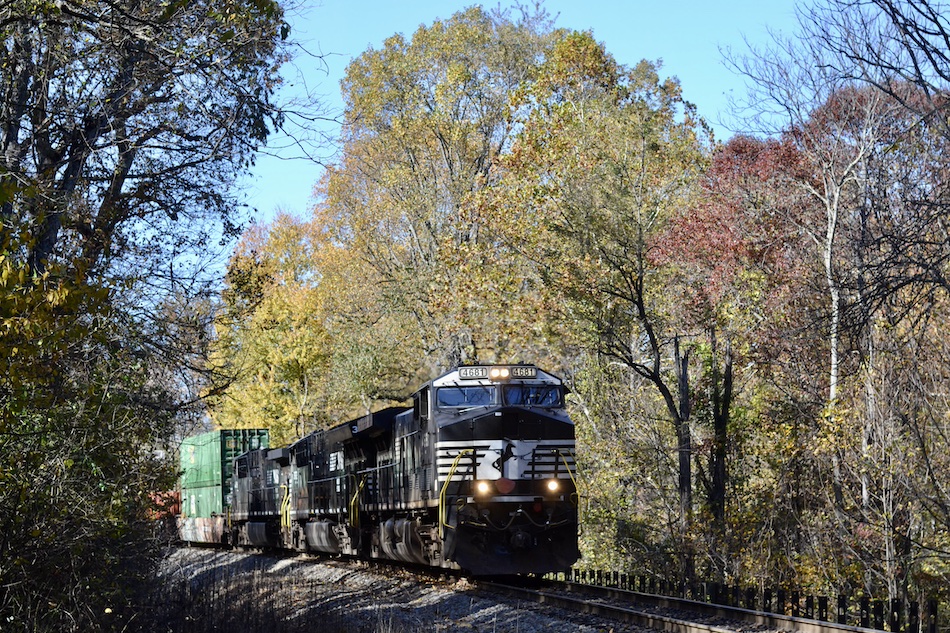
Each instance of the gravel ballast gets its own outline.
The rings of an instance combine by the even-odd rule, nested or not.
[[[434,631],[461,631],[529,633],[557,631],[602,632],[643,632],[641,628],[489,594],[478,590],[468,580],[451,577],[420,577],[401,570],[378,569],[347,562],[300,556],[280,556],[199,548],[171,549],[159,568],[159,589],[137,623],[145,630],[175,632],[227,631],[231,633],[277,633],[285,631],[319,630],[323,633],[399,633]]]

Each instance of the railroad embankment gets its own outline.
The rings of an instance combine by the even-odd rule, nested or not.
[[[475,590],[466,580],[453,578],[423,578],[404,571],[369,568],[337,561],[323,561],[303,556],[277,556],[200,548],[171,549],[161,565],[156,589],[137,613],[137,630],[165,633],[278,633],[308,631],[327,633],[401,633],[467,631],[526,633],[561,631],[597,632],[642,630],[514,600],[510,601]]]

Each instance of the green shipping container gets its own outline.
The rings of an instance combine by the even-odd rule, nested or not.
[[[206,487],[188,488],[182,490],[182,516],[190,518],[208,518],[214,515],[224,516],[227,496],[223,494],[222,486],[208,486]]]
[[[229,505],[233,458],[249,450],[269,447],[269,431],[265,429],[216,430],[183,440],[180,451],[182,510],[184,516],[205,517],[223,513],[225,505]]]

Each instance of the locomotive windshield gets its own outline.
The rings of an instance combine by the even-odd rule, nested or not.
[[[503,392],[505,403],[510,406],[535,406],[551,408],[561,406],[560,388],[552,385],[538,385],[516,384],[514,385],[505,385]]]
[[[437,405],[441,408],[461,408],[468,407],[487,406],[493,404],[495,400],[495,386],[465,386],[463,387],[442,387],[437,390]]]

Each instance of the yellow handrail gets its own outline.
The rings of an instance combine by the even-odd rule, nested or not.
[[[451,481],[455,471],[462,456],[468,453],[473,453],[474,449],[464,449],[456,455],[447,477],[440,491],[438,511],[439,513],[439,532],[440,538],[444,538],[444,528],[449,527],[445,520],[445,498],[448,486]]]
[[[562,453],[560,449],[555,449],[558,455],[560,456],[574,487],[575,492],[573,493],[572,497],[577,497],[579,500],[579,496],[577,484],[574,474],[571,469],[566,460],[564,453]],[[575,458],[575,465],[576,463],[576,456]]]
[[[281,487],[284,491],[284,496],[281,502],[280,510],[281,518],[281,526],[289,528],[291,526],[290,511],[291,500],[290,489],[289,485],[281,485]]]
[[[358,500],[359,496],[365,485],[365,475],[360,481],[354,494],[350,502],[349,511],[350,525],[355,528],[359,528]]]

